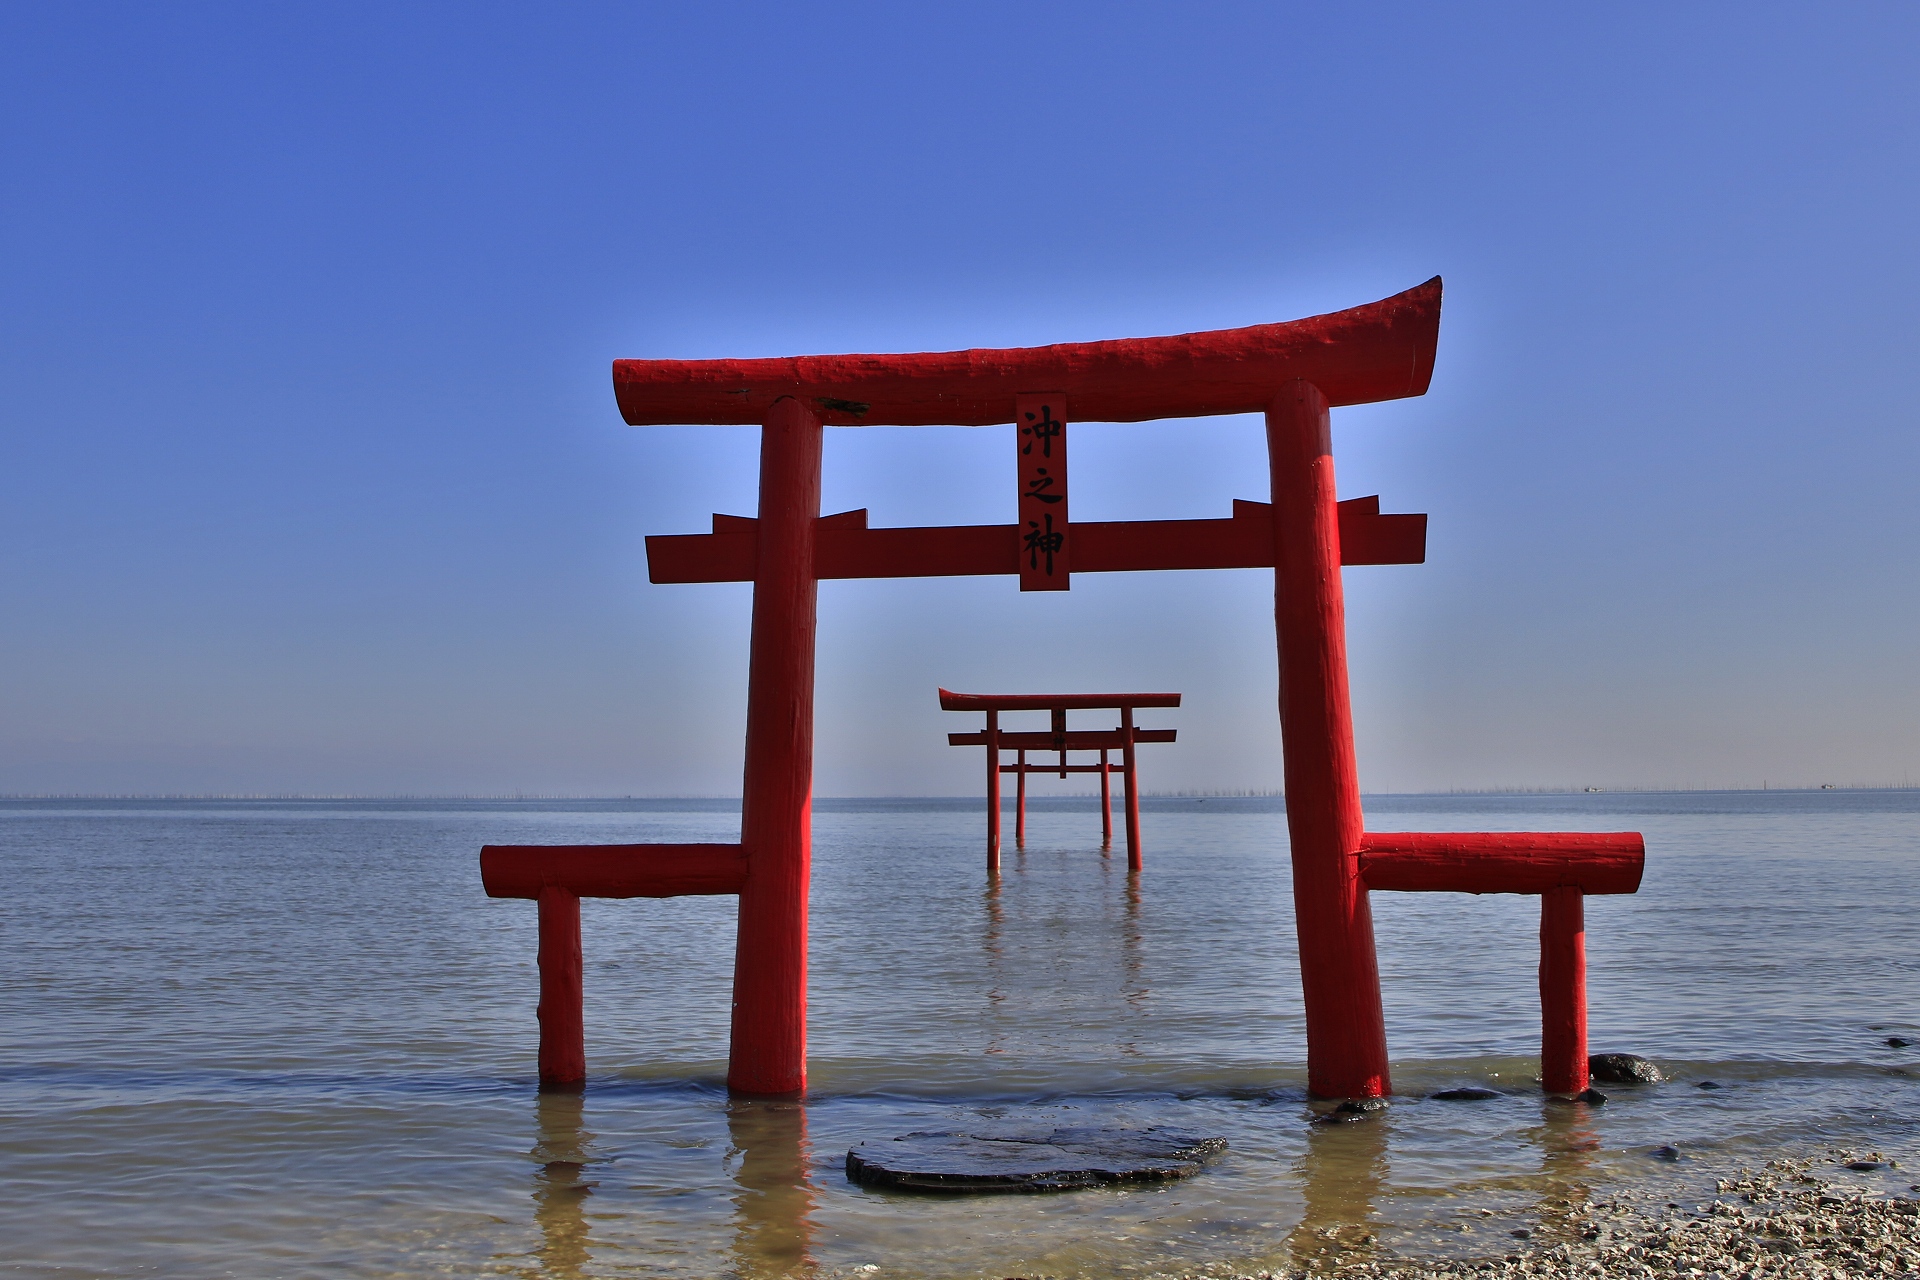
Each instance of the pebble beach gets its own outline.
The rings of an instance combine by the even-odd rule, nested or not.
[[[1877,1152],[1836,1151],[1820,1157],[1777,1161],[1717,1182],[1711,1200],[1670,1200],[1657,1191],[1633,1191],[1558,1205],[1556,1219],[1532,1231],[1516,1230],[1505,1245],[1483,1257],[1433,1259],[1387,1256],[1365,1232],[1348,1241],[1331,1232],[1320,1255],[1287,1270],[1233,1274],[1232,1280],[1346,1280],[1350,1278],[1534,1277],[1559,1276],[1646,1278],[1676,1276],[1748,1280],[1755,1277],[1863,1277],[1920,1273],[1920,1183],[1901,1194],[1866,1194],[1830,1176],[1840,1170],[1898,1170],[1901,1165]],[[1194,1272],[1190,1280],[1225,1280],[1226,1272]]]

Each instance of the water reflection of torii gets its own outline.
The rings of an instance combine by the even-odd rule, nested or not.
[[[1336,502],[1328,409],[1425,394],[1433,369],[1442,291],[1438,279],[1378,303],[1295,322],[1171,337],[994,351],[731,360],[615,362],[615,392],[627,423],[761,425],[759,517],[715,516],[711,534],[648,538],[653,582],[754,582],[741,844],[491,848],[481,854],[487,893],[538,900],[541,926],[541,1078],[555,1085],[583,1079],[578,898],[739,894],[729,1088],[744,1095],[793,1095],[805,1090],[806,953],[817,582],[823,578],[1019,574],[1022,590],[1067,589],[1072,572],[1272,566],[1275,572],[1285,782],[1312,1093],[1324,1097],[1375,1098],[1391,1091],[1368,891],[1375,889],[1537,893],[1543,897],[1541,977],[1545,1087],[1567,1093],[1586,1087],[1583,894],[1634,891],[1643,854],[1637,834],[1367,835],[1363,829],[1347,686],[1341,566],[1423,560],[1424,516],[1381,516],[1376,501]],[[1072,523],[1068,515],[1065,426],[1070,420],[1122,422],[1264,412],[1272,504],[1237,502],[1230,520]],[[865,511],[819,516],[823,426],[1022,424],[1018,524],[870,530]],[[1035,456],[1033,424],[1045,422],[1048,453]]]
[[[1542,1100],[1539,1124],[1521,1131],[1538,1152],[1535,1170],[1456,1183],[1443,1198],[1410,1187],[1397,1193],[1389,1189],[1390,1120],[1313,1125],[1297,1165],[1303,1200],[1301,1219],[1287,1234],[1280,1248],[1285,1263],[1308,1274],[1336,1271],[1341,1264],[1363,1259],[1393,1260],[1397,1251],[1380,1237],[1395,1230],[1420,1232],[1424,1251],[1432,1251],[1434,1221],[1406,1221],[1407,1209],[1455,1207],[1479,1194],[1499,1197],[1488,1228],[1506,1235],[1512,1222],[1527,1221],[1534,1247],[1590,1238],[1588,1212],[1596,1173],[1593,1154],[1599,1145],[1588,1108]],[[1460,1241],[1462,1256],[1484,1256],[1498,1236]],[[1399,1214],[1387,1209],[1386,1201],[1399,1199]]]
[[[812,1260],[814,1189],[807,1175],[811,1154],[804,1106],[789,1102],[737,1099],[727,1104],[727,1122],[735,1185],[731,1273],[741,1280],[766,1280],[803,1274]],[[593,1256],[587,1206],[595,1188],[593,1134],[585,1128],[584,1097],[575,1090],[549,1090],[540,1094],[536,1109],[537,1137],[532,1154],[539,1166],[534,1178],[534,1217],[541,1239],[533,1255],[540,1267],[528,1275],[553,1280],[580,1280]]]

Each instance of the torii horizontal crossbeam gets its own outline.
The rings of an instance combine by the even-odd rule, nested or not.
[[[1040,710],[1055,711],[1142,708],[1175,708],[1181,706],[1182,694],[1173,693],[1085,694],[1060,695],[1038,694],[970,694],[941,689],[938,695],[941,709],[947,711],[1013,711]]]
[[[1314,384],[1332,406],[1424,395],[1432,376],[1443,288],[1439,277],[1376,303],[1294,321],[1165,337],[958,352],[697,360],[618,360],[612,372],[619,409],[629,425],[760,424],[778,399],[793,396],[825,425],[970,426],[1011,423],[1018,394],[1039,390],[1064,394],[1082,422],[1119,422],[1257,412],[1267,409],[1276,389],[1297,378]]]
[[[869,529],[865,509],[818,518],[813,561],[816,579],[833,579],[1018,574],[1021,549],[1018,527],[1012,524]],[[1272,567],[1276,561],[1271,505],[1235,499],[1231,519],[1075,523],[1075,572]],[[712,534],[648,536],[649,580],[655,583],[750,581],[755,577],[758,526],[753,518],[715,515]],[[1338,503],[1342,565],[1415,564],[1425,561],[1425,514],[1381,514],[1377,495]]]
[[[1168,729],[1076,730],[1059,733],[1044,731],[996,731],[992,736],[982,731],[949,733],[949,746],[984,746],[996,744],[1003,750],[1062,751],[1123,750],[1130,741],[1141,744],[1170,743],[1177,741],[1177,730]]]
[[[483,885],[489,897],[539,899],[544,891],[558,889],[576,897],[621,898],[736,894],[744,883],[747,867],[744,851],[738,844],[640,844],[580,846],[486,846],[480,853]]]
[[[1359,856],[1360,876],[1369,889],[1391,891],[1538,894],[1561,888],[1576,889],[1584,895],[1633,894],[1639,889],[1645,862],[1644,838],[1637,832],[1585,833],[1492,832],[1420,833],[1364,833]]]

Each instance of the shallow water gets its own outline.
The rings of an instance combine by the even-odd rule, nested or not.
[[[1889,1035],[1920,1041],[1920,793],[1374,797],[1371,829],[1644,830],[1649,872],[1638,896],[1587,900],[1594,1046],[1659,1058],[1675,1083],[1619,1089],[1598,1109],[1548,1103],[1538,1096],[1535,899],[1376,894],[1376,919],[1398,1102],[1383,1120],[1311,1125],[1282,812],[1273,800],[1149,800],[1145,875],[1100,852],[1091,802],[1037,802],[1027,846],[988,887],[979,801],[821,802],[815,821],[810,1096],[806,1105],[730,1104],[723,1091],[732,899],[585,903],[590,1081],[584,1096],[533,1090],[534,911],[480,894],[480,844],[735,839],[737,808],[726,802],[402,803],[0,802],[0,932],[9,964],[0,1017],[0,1273],[42,1276],[778,1275],[805,1269],[913,1276],[1100,1275],[1279,1265],[1366,1238],[1410,1252],[1499,1253],[1510,1229],[1565,1230],[1560,1203],[1626,1185],[1696,1195],[1730,1165],[1849,1146],[1920,1161],[1920,1048],[1888,1048]],[[854,1187],[840,1170],[848,1146],[919,1129],[1068,1123],[1173,1123],[1227,1137],[1231,1152],[1196,1179],[1166,1188],[944,1200]],[[1454,1083],[1490,1083],[1508,1096],[1477,1104],[1421,1097]],[[1905,1190],[1913,1167],[1854,1180]]]

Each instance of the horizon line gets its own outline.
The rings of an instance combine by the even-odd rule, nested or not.
[[[608,794],[520,792],[506,793],[100,792],[0,792],[0,801],[97,800],[374,802],[379,801],[594,802],[671,801],[742,802],[740,794]],[[1904,782],[1745,787],[1723,786],[1528,786],[1456,788],[1422,791],[1361,791],[1363,798],[1437,798],[1461,796],[1547,795],[1756,794],[1829,791],[1848,792],[1917,790],[1915,783]],[[1283,790],[1239,789],[1142,790],[1141,799],[1285,799]],[[814,801],[985,800],[979,792],[938,794],[816,795]],[[1062,799],[1098,799],[1098,791],[1030,795],[1028,801]]]

